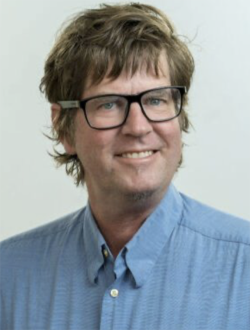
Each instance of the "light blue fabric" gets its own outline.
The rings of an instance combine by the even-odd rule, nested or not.
[[[40,228],[4,241],[1,246],[1,330],[126,330],[250,330],[250,223],[207,207],[177,192],[171,185],[166,196],[129,243],[125,247],[114,262],[113,258],[91,214],[89,206],[75,213]],[[118,297],[112,297],[111,289],[116,289],[116,293]]]

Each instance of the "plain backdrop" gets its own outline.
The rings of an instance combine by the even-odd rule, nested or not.
[[[194,127],[190,134],[184,137],[186,143],[183,168],[177,173],[174,181],[179,190],[205,203],[222,210],[250,220],[250,128],[250,108],[249,104],[250,86],[250,2],[246,0],[231,1],[225,0],[171,0],[150,2],[145,0],[144,3],[153,4],[163,10],[173,21],[179,34],[188,36],[192,41],[190,48],[195,58],[196,68],[193,84],[190,94],[189,114]],[[45,0],[41,1],[29,0],[1,0],[0,7],[0,146],[0,196],[1,240],[8,237],[46,223],[84,206],[87,200],[87,194],[85,188],[76,188],[72,179],[66,176],[63,168],[57,169],[47,153],[51,148],[51,142],[43,136],[50,124],[50,107],[39,91],[38,87],[43,73],[44,62],[54,42],[56,33],[63,22],[73,14],[86,8],[96,7],[99,2],[87,0]]]

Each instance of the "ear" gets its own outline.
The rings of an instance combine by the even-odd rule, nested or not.
[[[61,106],[59,104],[53,103],[51,105],[51,115],[52,125],[55,126],[55,124],[60,114],[61,108]],[[63,144],[65,151],[67,154],[72,155],[76,154],[76,150],[75,150],[74,146],[71,145],[66,139],[67,138],[62,138],[60,142]]]

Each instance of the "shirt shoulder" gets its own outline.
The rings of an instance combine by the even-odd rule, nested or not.
[[[180,194],[182,198],[183,202],[183,214],[182,221],[180,225],[188,228],[193,231],[212,239],[222,241],[248,245],[250,249],[250,221],[248,221],[206,205],[187,196],[183,194]]]
[[[81,209],[46,224],[30,230],[25,232],[3,240],[0,244],[0,249],[2,254],[7,251],[11,252],[11,250],[16,251],[21,249],[25,249],[25,247],[32,246],[34,249],[47,242],[47,245],[50,241],[52,243],[57,236],[57,243],[59,238],[69,234],[81,224],[84,217],[85,208]]]

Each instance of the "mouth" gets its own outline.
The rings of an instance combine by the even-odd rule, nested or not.
[[[148,151],[134,152],[129,152],[120,154],[119,156],[123,158],[136,159],[144,158],[152,156],[156,151],[154,150],[146,150]]]

